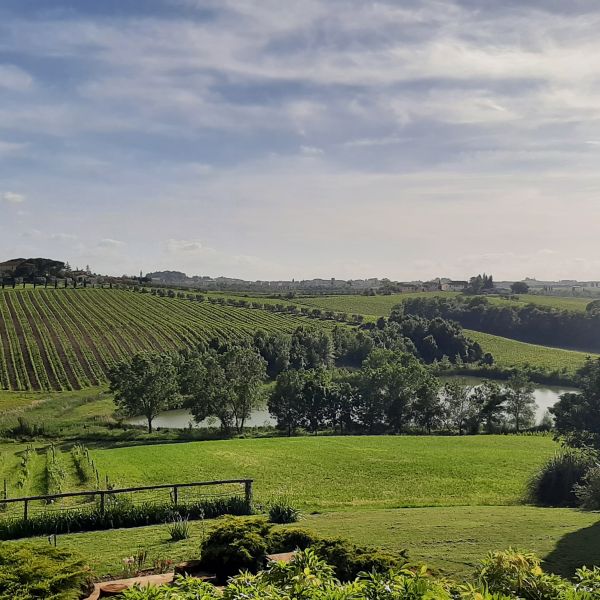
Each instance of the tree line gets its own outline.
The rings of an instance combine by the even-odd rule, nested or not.
[[[504,387],[491,381],[475,388],[458,379],[442,383],[422,358],[413,339],[422,341],[425,332],[443,346],[445,334],[450,336],[446,342],[457,344],[450,334],[456,330],[437,323],[427,330],[423,320],[401,319],[397,321],[381,321],[372,328],[356,331],[339,328],[330,333],[321,329],[299,328],[290,336],[257,331],[251,340],[235,345],[215,340],[204,346],[172,353],[155,354],[143,353],[115,366],[109,373],[110,386],[118,406],[127,415],[145,415],[151,433],[153,419],[167,408],[186,407],[198,423],[209,417],[217,418],[225,435],[242,431],[253,410],[266,403],[280,430],[290,435],[298,431],[313,433],[326,430],[342,433],[400,433],[408,431],[455,431],[459,434],[523,429],[532,425],[535,412],[532,385],[523,374],[516,374]],[[462,360],[459,351],[452,357]],[[269,390],[264,383],[274,381]],[[466,351],[459,343],[457,348]]]
[[[402,310],[407,314],[429,319],[442,318],[458,322],[463,327],[537,344],[585,349],[591,352],[600,352],[600,314],[594,310],[578,312],[538,306],[531,304],[520,306],[511,305],[501,306],[490,303],[487,298],[478,296],[469,298],[462,297],[450,298],[437,297],[425,298],[409,298],[404,301]]]

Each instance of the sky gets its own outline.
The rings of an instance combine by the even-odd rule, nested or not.
[[[389,277],[394,280],[428,279],[439,275],[462,279],[484,270],[499,279],[600,279],[600,3],[595,0],[406,0],[369,2],[360,0],[0,0],[0,258],[45,256],[111,275],[173,268],[192,274],[260,279]]]

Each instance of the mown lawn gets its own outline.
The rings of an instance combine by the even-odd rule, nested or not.
[[[600,515],[568,509],[546,509],[522,506],[505,507],[438,507],[366,511],[338,512],[304,517],[297,525],[327,536],[344,537],[358,544],[378,546],[393,549],[408,549],[410,560],[455,577],[468,577],[476,564],[488,551],[511,547],[532,551],[545,558],[547,569],[568,576],[581,564],[600,564],[600,545],[597,541],[600,530]],[[93,568],[98,577],[122,575],[124,557],[133,555],[140,549],[147,551],[149,567],[157,559],[185,560],[198,556],[201,539],[212,526],[214,521],[190,523],[191,538],[177,542],[171,542],[165,525],[58,536],[57,547],[76,551],[82,554]],[[48,545],[46,537],[33,539],[27,543]]]
[[[558,447],[549,437],[531,436],[422,437],[416,436],[349,436],[345,437],[305,437],[195,442],[94,450],[92,454],[100,473],[109,475],[112,482],[119,486],[198,481],[228,478],[251,478],[255,480],[255,496],[261,502],[278,495],[289,495],[297,506],[306,511],[369,509],[440,505],[505,505],[517,503],[521,500],[526,480]]]
[[[498,365],[505,367],[522,367],[528,365],[551,370],[564,370],[573,373],[582,366],[587,356],[597,357],[593,354],[532,344],[472,330],[465,330],[465,335],[479,343],[485,352],[490,352]]]

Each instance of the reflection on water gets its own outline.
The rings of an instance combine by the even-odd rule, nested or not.
[[[154,427],[185,429],[191,426],[195,428],[218,427],[220,422],[214,418],[209,418],[199,423],[195,423],[191,414],[187,409],[178,409],[164,412],[154,419]],[[536,417],[539,422],[548,408],[554,405],[558,400],[560,395],[567,392],[576,391],[572,388],[549,386],[536,386],[534,394],[537,405]],[[247,427],[266,426],[275,425],[275,421],[270,415],[266,407],[254,411],[245,424]],[[133,417],[124,422],[135,425],[147,425],[146,419],[142,417]],[[470,385],[477,386],[483,379],[475,377],[460,377]],[[453,377],[441,378],[447,380]]]
[[[577,391],[576,389],[566,387],[548,386],[536,385],[534,391],[534,395],[537,406],[536,417],[537,421],[539,422],[548,408],[552,407],[559,400],[559,396],[565,393]],[[483,380],[482,378],[474,377],[457,377],[466,381],[470,385],[479,385]],[[453,376],[440,379],[444,380],[458,378]],[[497,382],[501,384],[504,382]]]
[[[178,409],[174,410],[166,411],[155,418],[152,425],[156,428],[158,427],[184,429],[191,426],[195,428],[218,427],[220,422],[215,418],[210,418],[198,423],[194,422],[192,414],[186,409]],[[275,425],[275,420],[271,418],[266,406],[253,412],[251,416],[245,423],[245,427],[264,426]],[[126,423],[136,425],[147,425],[146,417],[136,417],[125,420]]]

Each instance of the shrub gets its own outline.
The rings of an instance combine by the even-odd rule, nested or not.
[[[26,520],[19,518],[6,518],[0,521],[0,541],[38,535],[56,534],[130,527],[136,527],[161,523],[172,520],[174,514],[186,515],[188,519],[213,518],[226,514],[246,515],[251,512],[244,498],[234,496],[227,498],[218,498],[183,504],[176,507],[171,502],[159,503],[146,503],[135,505],[124,498],[114,501],[107,497],[106,509],[103,514],[98,506],[92,506],[88,508],[74,508],[62,511],[50,511],[32,515]]]
[[[575,494],[579,501],[580,501],[581,507],[587,510],[596,510],[600,509],[600,465],[596,465],[589,469],[583,478],[580,484],[575,484]]]
[[[278,524],[285,524],[297,522],[300,517],[300,511],[293,506],[287,498],[281,498],[269,504],[269,521]]]
[[[576,585],[576,589],[586,592],[595,594],[600,596],[600,567],[595,567],[591,569],[584,567],[577,570],[575,575]]]
[[[315,543],[320,538],[311,532],[300,528],[279,528],[274,530],[269,534],[268,543],[270,553],[280,553],[293,551],[298,549],[303,550]]]
[[[592,464],[592,457],[587,453],[575,450],[567,450],[556,454],[533,476],[528,485],[528,499],[533,503],[544,506],[578,506],[578,499],[574,490],[575,486],[581,482],[585,474]]]
[[[544,573],[541,568],[539,559],[532,554],[522,553],[510,549],[504,552],[494,552],[489,554],[487,558],[483,560],[476,574],[478,582],[492,593],[501,593],[528,600],[559,600],[571,586],[564,580],[557,576]]]
[[[190,538],[190,530],[189,521],[187,517],[182,517],[181,515],[177,514],[171,523],[168,524],[168,530],[172,541],[179,541]]]
[[[225,517],[208,535],[202,543],[200,551],[200,558],[203,568],[216,574],[218,581],[223,582],[230,576],[236,575],[241,571],[248,571],[254,574],[264,565],[268,549],[266,540],[271,528],[264,518],[242,519],[231,517]]]
[[[0,548],[0,600],[30,600],[42,598],[60,600],[75,600],[81,597],[82,593],[88,586],[90,578],[89,570],[80,559],[76,558],[70,553],[50,547],[36,547],[14,544],[2,544]]]

